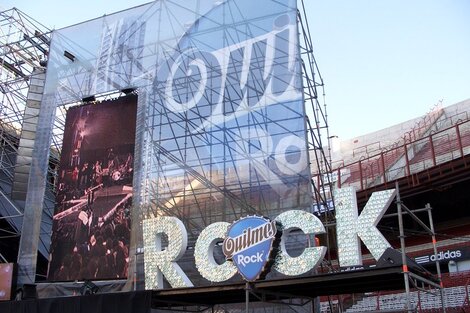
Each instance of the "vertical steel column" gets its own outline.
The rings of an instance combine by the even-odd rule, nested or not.
[[[135,256],[130,258],[126,283],[122,290],[124,291],[139,290],[144,288],[143,284],[137,286],[139,281],[144,281],[143,273],[138,271],[138,266],[144,261],[142,256],[139,261],[138,255],[144,254],[138,248],[143,248],[143,238],[141,222],[142,222],[142,216],[146,213],[141,205],[144,202],[142,193],[145,188],[143,185],[145,172],[145,155],[147,147],[145,142],[146,130],[144,127],[136,127],[134,155],[133,195],[133,203],[131,213],[131,233],[129,251],[129,256]],[[146,114],[147,90],[144,88],[138,89],[137,104],[137,112],[136,121],[137,125],[146,125]]]
[[[337,171],[337,178],[338,176],[337,183],[337,188],[341,188],[341,168],[338,168]]]
[[[397,181],[395,184],[396,191],[396,195],[397,211],[399,227],[399,236],[402,255],[402,263],[404,278],[406,297],[406,306],[405,308],[406,312],[412,312],[411,306],[410,295],[409,276],[406,257],[405,252],[405,242],[402,212],[401,202],[399,190],[399,185]]]
[[[432,237],[433,250],[435,257],[436,269],[440,286],[441,306],[442,304],[443,313],[445,313],[446,312],[445,307],[443,289],[442,277],[441,272],[439,261],[437,257],[437,253],[436,238],[434,228],[433,220],[431,211],[431,207],[429,203],[427,203],[425,207],[426,207],[428,214],[429,221],[430,225],[430,229],[432,233],[431,235]]]
[[[433,166],[436,166],[436,157],[432,135],[428,136],[429,140],[431,151]]]
[[[362,166],[362,162],[360,160],[358,163],[359,167],[360,181],[361,190],[363,190],[364,189],[363,180]]]
[[[385,153],[381,152],[381,156],[380,156],[382,168],[383,183],[385,184],[387,183],[386,174],[386,167],[385,163],[384,154]]]
[[[408,149],[406,143],[404,146],[404,152],[406,163],[406,167],[407,173],[406,171],[405,175],[409,176],[411,175],[410,164],[409,158],[408,155]]]
[[[246,282],[245,287],[245,313],[248,313],[249,311],[249,292],[250,286],[248,282]]]
[[[27,103],[26,111],[31,111],[34,116],[32,125],[30,129],[32,133],[27,135],[32,139],[27,139],[28,143],[28,150],[26,154],[30,163],[20,166],[28,169],[24,172],[15,172],[15,182],[14,187],[19,193],[16,198],[22,198],[26,199],[22,227],[22,233],[20,239],[18,257],[18,271],[17,284],[20,286],[24,284],[30,284],[35,282],[39,239],[47,175],[52,127],[55,111],[55,107],[43,105],[43,90],[45,83],[45,69],[38,68],[33,71],[31,78],[31,85]],[[23,124],[23,133],[25,130],[26,120]],[[19,162],[24,161],[21,157]],[[23,154],[19,151],[19,156]],[[19,181],[23,181],[20,185]]]
[[[457,139],[459,147],[460,155],[461,158],[465,157],[464,156],[463,145],[460,131],[459,126],[463,124],[459,124],[455,126]]]
[[[29,179],[33,156],[33,149],[37,138],[38,118],[41,107],[41,100],[44,92],[45,76],[45,69],[38,67],[33,69],[33,71],[30,77],[30,84],[25,107],[21,133],[18,150],[16,164],[14,170],[14,176],[12,190],[12,199],[25,201],[27,196]]]

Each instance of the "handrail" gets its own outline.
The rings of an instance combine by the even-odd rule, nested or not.
[[[426,143],[420,147],[425,147],[430,144],[429,148],[432,155],[419,160],[425,168],[431,167],[424,162],[428,160],[432,162],[432,166],[442,163],[442,149],[439,149],[439,145],[444,139],[446,145],[450,145],[452,149],[446,149],[445,153],[451,153],[450,157],[453,159],[464,156],[464,148],[470,145],[470,140],[468,140],[468,130],[470,127],[470,120],[466,120],[414,141],[405,143],[401,145],[388,150],[384,150],[376,154],[347,163],[343,160],[335,161],[338,167],[333,167],[332,172],[338,173],[338,187],[345,183],[348,184],[359,183],[361,189],[367,188],[381,180],[387,183],[387,172],[399,163],[401,158],[405,164],[394,169],[395,172],[406,169],[404,176],[411,175],[410,165],[415,165],[419,163],[413,162],[413,157],[421,152],[421,148],[415,151],[416,145]],[[339,174],[345,169],[349,169],[350,174],[346,181],[342,181]],[[398,176],[388,180],[391,181],[397,178]],[[437,157],[441,158],[440,162]]]
[[[442,104],[442,100],[441,100],[433,106],[423,117],[416,122],[414,126],[403,134],[398,140],[390,144],[383,148],[381,146],[381,142],[379,141],[372,142],[358,147],[354,148],[352,152],[352,156],[354,157],[357,151],[363,150],[363,151],[368,158],[369,154],[369,148],[371,148],[371,152],[381,150],[379,151],[389,150],[401,145],[408,143],[412,141],[418,140],[436,123],[439,118],[443,113]],[[378,145],[378,148],[374,147]]]
[[[362,158],[359,160],[354,161],[350,163],[346,163],[344,159],[335,161],[332,162],[335,163],[339,162],[343,164],[343,166],[341,167],[335,168],[332,170],[336,170],[340,168],[349,167],[349,166],[359,162],[359,161],[363,161],[377,157],[382,153],[391,152],[408,145],[411,145],[420,141],[421,141],[426,138],[435,136],[450,130],[459,126],[463,124],[468,123],[470,122],[470,118],[469,120],[464,121],[434,133],[427,136],[428,137],[421,138],[405,144],[400,145],[400,146],[389,149],[386,148],[379,153],[375,154],[371,156]]]

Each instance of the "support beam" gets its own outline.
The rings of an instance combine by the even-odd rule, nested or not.
[[[53,121],[55,109],[52,105],[46,106],[42,105],[42,94],[45,82],[45,70],[37,67],[33,72],[29,91],[19,148],[12,193],[14,199],[25,199],[25,205],[18,257],[18,285],[35,283],[37,261],[41,222],[43,214],[44,199],[50,142],[46,140],[36,141],[36,137],[49,138],[52,131],[51,125]],[[20,164],[17,162],[25,162]]]
[[[24,111],[24,115],[21,135],[18,150],[18,154],[15,167],[12,194],[12,200],[26,200],[31,166],[33,149],[36,138],[37,127],[41,101],[45,82],[45,70],[41,68],[35,68],[31,76],[30,87],[27,95],[26,106]]]

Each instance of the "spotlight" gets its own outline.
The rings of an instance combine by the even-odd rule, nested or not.
[[[83,295],[90,295],[95,294],[99,291],[99,287],[92,282],[88,280],[86,280],[83,285],[80,289],[80,294]]]
[[[64,50],[64,56],[73,62],[74,62],[74,61],[76,57],[71,53],[66,50]]]
[[[91,96],[90,96],[82,98],[82,101],[85,103],[92,102],[96,101],[96,97],[93,95]]]
[[[137,89],[135,88],[124,88],[126,89],[122,89],[121,92],[125,94],[126,95],[127,95],[135,91]]]

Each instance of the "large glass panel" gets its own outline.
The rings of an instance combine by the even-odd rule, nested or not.
[[[257,214],[273,218],[283,211],[294,209],[310,210],[312,201],[302,86],[301,63],[298,38],[296,1],[251,0],[203,1],[165,0],[152,3],[60,30],[54,33],[47,73],[45,105],[54,107],[77,101],[88,96],[135,87],[139,95],[134,182],[134,203],[137,220],[133,221],[134,252],[143,244],[139,220],[153,216],[171,215],[180,218],[188,230],[190,247],[181,261],[182,266],[195,285],[207,283],[196,271],[192,251],[197,235],[208,225],[217,221],[231,222],[247,215]]]

